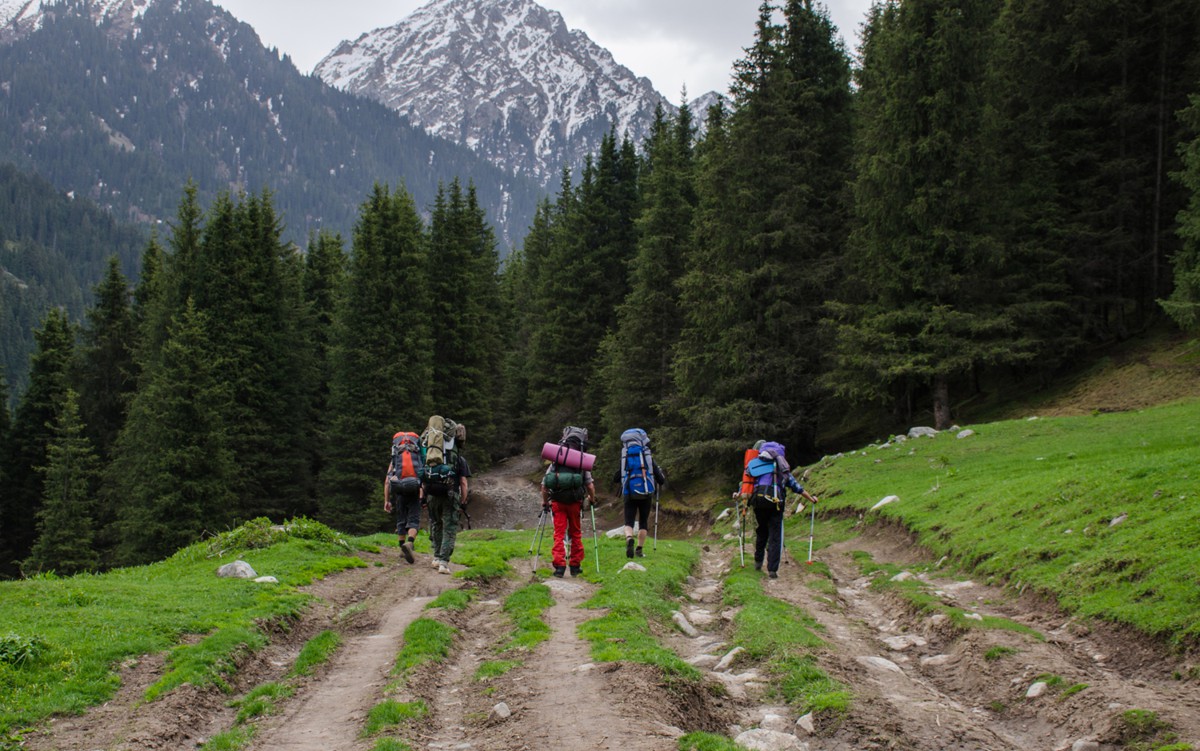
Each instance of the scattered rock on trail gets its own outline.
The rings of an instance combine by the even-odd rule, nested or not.
[[[937,436],[939,431],[929,427],[920,426],[922,427],[912,427],[908,432],[908,437],[913,439],[923,437],[933,438]]]
[[[1037,698],[1045,694],[1048,688],[1048,683],[1041,681],[1039,681],[1032,684],[1026,692],[1026,698]]]
[[[956,435],[956,438],[960,440],[976,435],[975,430],[967,429],[963,430]]]
[[[691,624],[686,616],[681,611],[674,611],[672,614],[672,620],[680,629],[683,633],[692,638],[698,637],[699,633],[695,627]]]
[[[762,728],[757,728],[740,733],[735,739],[736,744],[752,751],[808,751],[809,746],[792,735]]]
[[[230,578],[255,579],[258,575],[250,565],[244,561],[240,560],[235,561],[221,566],[216,572],[218,577]]]
[[[714,671],[721,672],[728,670],[739,655],[746,651],[744,648],[739,646],[734,648],[721,659],[714,668]]]
[[[254,579],[255,583],[278,583],[278,579],[276,577],[267,575],[269,576],[261,576]]]
[[[634,562],[628,562],[621,570],[622,572],[626,571],[645,572],[647,569],[643,566]]]

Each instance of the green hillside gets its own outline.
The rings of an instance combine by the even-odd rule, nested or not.
[[[852,514],[904,524],[934,556],[946,556],[970,572],[1051,595],[1069,612],[1125,624],[1179,646],[1195,646],[1200,640],[1200,509],[1197,479],[1200,438],[1200,401],[1194,398],[1159,407],[1073,417],[1043,417],[1033,413],[1026,418],[962,427],[973,435],[948,430],[932,438],[896,439],[825,459],[814,467],[809,480],[822,499],[822,514]],[[899,499],[872,511],[878,503],[892,495]],[[795,518],[792,523],[796,529],[808,519]]]

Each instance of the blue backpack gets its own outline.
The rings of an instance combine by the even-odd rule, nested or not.
[[[756,492],[765,492],[770,491],[772,495],[778,496],[782,485],[785,481],[783,475],[791,471],[786,461],[784,446],[776,442],[766,442],[761,447],[759,456],[751,461],[746,467],[746,472],[755,479],[755,486]]]
[[[621,486],[623,495],[653,495],[657,490],[652,453],[650,449],[648,436],[643,429],[634,428],[625,431],[621,436],[622,445]]]

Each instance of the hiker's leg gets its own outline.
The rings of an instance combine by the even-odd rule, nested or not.
[[[757,567],[761,567],[766,553],[769,533],[769,523],[770,511],[761,509],[755,505],[754,510],[754,514],[756,521],[756,525],[754,555],[754,561]]]
[[[442,516],[445,505],[445,497],[435,493],[427,496],[428,511],[430,522],[430,532],[431,552],[434,559],[443,560],[440,550],[443,532],[443,523]]]
[[[552,551],[552,562],[555,567],[566,567],[566,558],[564,540],[568,525],[568,515],[561,503],[553,500],[552,504],[554,531]]]
[[[625,538],[631,538],[634,534],[634,529],[635,519],[637,518],[638,506],[636,499],[632,496],[624,494],[623,499],[624,529]]]
[[[398,534],[411,538],[415,538],[416,532],[420,527],[420,517],[421,509],[419,496],[415,494],[407,494],[402,496],[400,511],[402,517],[397,526]]]
[[[445,506],[443,512],[443,528],[441,550],[441,561],[449,562],[455,546],[457,533],[459,528],[459,496],[456,492],[445,498]]]
[[[781,535],[783,519],[782,509],[778,511],[772,510],[769,515],[767,524],[765,525],[768,529],[767,554],[767,569],[769,573],[778,571],[781,555]]]
[[[582,508],[582,503],[568,504],[568,510],[566,514],[571,542],[570,566],[579,566],[585,558],[585,550],[582,540],[582,522],[581,518]]]
[[[649,526],[649,517],[652,500],[649,496],[639,499],[637,511],[639,519],[639,526],[637,547],[643,547],[648,534]]]

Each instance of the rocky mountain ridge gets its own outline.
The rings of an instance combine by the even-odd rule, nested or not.
[[[657,106],[672,115],[678,109],[645,78],[637,76],[581,31],[569,29],[561,15],[530,0],[433,0],[395,25],[362,34],[357,40],[344,42],[317,64],[313,73],[334,87],[377,101],[399,112],[430,133],[468,146],[494,164],[535,178],[544,185],[556,179],[565,165],[577,170],[587,155],[599,152],[601,139],[612,130],[640,144],[649,132]],[[690,106],[699,121],[716,94],[710,92]]]

